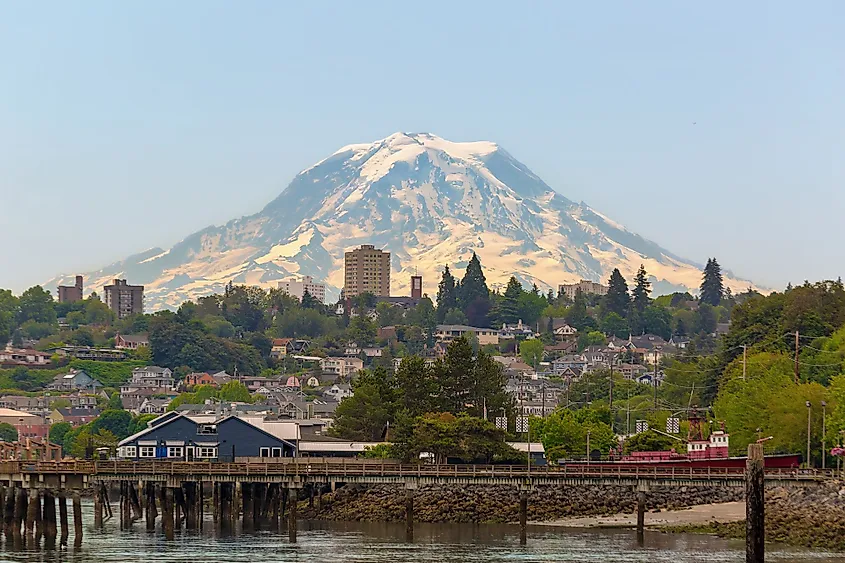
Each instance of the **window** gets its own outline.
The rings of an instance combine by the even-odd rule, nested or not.
[[[272,457],[276,458],[281,457],[282,457],[282,448],[277,447],[273,447],[272,450]]]
[[[215,424],[202,424],[198,426],[197,433],[201,435],[214,435],[218,434],[217,425]]]
[[[139,457],[145,458],[151,458],[155,457],[155,446],[139,446]]]
[[[174,447],[172,446],[167,448],[167,457],[172,458],[179,458],[183,457],[183,447],[179,446]]]
[[[124,453],[123,457],[132,458],[136,457],[137,453],[137,449],[136,446],[126,446],[122,449],[124,449]]]
[[[261,447],[259,450],[259,457],[265,458],[266,457],[270,457],[270,448],[265,447]]]
[[[197,447],[197,457],[204,459],[215,459],[218,457],[217,452],[217,447]]]

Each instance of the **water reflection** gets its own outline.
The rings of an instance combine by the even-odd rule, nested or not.
[[[0,561],[19,563],[54,562],[87,563],[134,562],[251,563],[256,561],[341,563],[355,561],[403,563],[424,561],[457,563],[533,561],[657,563],[740,562],[745,558],[742,543],[695,535],[673,535],[647,532],[640,547],[634,530],[567,530],[544,527],[530,527],[528,546],[520,547],[518,526],[457,524],[417,524],[414,544],[405,543],[405,524],[300,521],[297,545],[288,544],[283,521],[279,530],[268,524],[246,530],[240,525],[229,531],[215,530],[211,521],[206,519],[203,531],[177,531],[174,541],[164,540],[160,528],[149,532],[141,521],[129,530],[120,530],[117,520],[110,520],[101,531],[86,527],[82,548],[28,542],[26,537],[8,537],[0,547]],[[791,562],[845,563],[845,556],[798,550],[770,549],[766,561]],[[86,524],[93,521],[90,507],[84,506]]]

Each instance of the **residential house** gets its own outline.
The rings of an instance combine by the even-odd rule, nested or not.
[[[550,357],[575,353],[577,352],[577,343],[574,341],[563,341],[550,345],[544,346],[544,351],[546,355]]]
[[[621,363],[618,368],[624,379],[631,380],[635,380],[641,375],[649,371],[647,367],[641,364]]]
[[[480,345],[484,346],[489,344],[498,345],[500,332],[494,329],[473,327],[464,325],[437,325],[435,334],[435,338],[441,342],[448,343],[468,333],[473,333],[476,337]]]
[[[48,434],[50,425],[46,422],[44,418],[30,413],[4,408],[0,408],[0,423],[4,423],[12,425],[18,431],[19,441],[28,438],[46,438]]]
[[[283,359],[287,356],[288,352],[288,345],[294,340],[291,338],[277,338],[272,340],[272,345],[270,353],[270,357],[275,360]]]
[[[323,395],[327,398],[339,402],[346,398],[351,397],[354,393],[350,384],[343,383],[339,384],[335,384],[324,391]]]
[[[141,404],[138,409],[139,414],[163,414],[166,412],[167,408],[171,401],[169,398],[154,398],[150,397],[145,399]]]
[[[47,366],[51,363],[50,354],[30,349],[17,349],[8,347],[4,350],[0,350],[0,365],[7,367],[25,366],[26,367],[40,367]]]
[[[685,337],[673,335],[668,342],[671,345],[680,350],[685,350],[688,346],[691,340],[687,337]]]
[[[233,376],[224,371],[222,371],[215,373],[211,374],[211,376],[217,384],[217,386],[222,386],[229,382],[233,380]]]
[[[646,363],[653,365],[660,362],[664,357],[670,357],[677,353],[677,348],[671,345],[660,336],[652,334],[646,334],[639,336],[632,336],[629,340],[631,351]]]
[[[183,381],[183,386],[187,388],[194,387],[201,385],[208,385],[214,387],[219,387],[217,380],[210,374],[203,372],[194,372],[186,375]]]
[[[329,357],[320,359],[320,364],[321,370],[325,373],[331,374],[343,378],[349,378],[362,369],[363,369],[363,362],[360,358],[354,357]]]
[[[572,327],[568,324],[563,324],[563,325],[556,327],[553,332],[556,340],[569,341],[575,340],[578,336],[578,332],[576,328]]]
[[[156,366],[147,366],[133,369],[130,382],[135,386],[161,389],[165,391],[171,391],[175,389],[175,381],[169,368],[164,368]]]
[[[359,356],[363,353],[368,359],[374,359],[372,358],[382,357],[384,351],[380,348],[372,347],[360,347],[354,343],[350,343],[345,349],[345,356]]]
[[[571,355],[566,355],[552,361],[552,370],[555,375],[561,375],[563,371],[567,368],[579,369],[583,372],[587,367],[588,363],[585,356],[578,354]]]
[[[88,390],[93,391],[104,386],[100,382],[90,376],[84,370],[78,370],[72,369],[66,374],[57,375],[51,383],[45,387],[50,390],[67,391]]]
[[[533,338],[538,335],[532,328],[527,325],[524,325],[520,319],[517,324],[510,324],[504,323],[501,330],[499,332],[499,338],[502,339],[516,339],[514,338],[523,339]]]
[[[136,335],[125,335],[117,334],[115,337],[115,349],[122,350],[136,350],[141,347],[149,346],[149,340],[148,336],[144,334]]]
[[[49,417],[50,423],[53,424],[60,422],[67,422],[74,426],[86,424],[92,421],[100,415],[100,409],[76,408],[57,408],[53,409]]]

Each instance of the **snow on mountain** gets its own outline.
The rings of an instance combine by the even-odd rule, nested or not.
[[[525,284],[535,283],[543,289],[584,279],[605,281],[615,266],[630,280],[641,262],[650,273],[657,293],[699,288],[701,266],[674,255],[587,206],[566,199],[493,142],[456,143],[428,134],[397,133],[374,143],[349,145],[297,175],[286,189],[259,213],[198,231],[167,250],[155,248],[85,275],[86,287],[97,290],[116,276],[145,285],[148,310],[177,306],[185,300],[221,291],[227,282],[275,287],[280,280],[293,275],[309,275],[326,282],[335,297],[343,285],[343,252],[361,244],[373,244],[392,253],[391,294],[408,295],[410,276],[416,271],[424,276],[424,290],[433,297],[444,264],[462,269],[474,250],[480,257],[490,287],[503,287],[512,274]],[[749,287],[749,282],[728,277],[725,282],[736,291]],[[47,286],[68,282],[70,276],[53,279]]]

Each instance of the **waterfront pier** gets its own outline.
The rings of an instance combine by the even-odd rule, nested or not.
[[[296,543],[298,502],[320,503],[322,491],[346,484],[395,485],[405,489],[405,520],[407,541],[414,541],[414,493],[420,486],[433,484],[511,486],[519,490],[519,521],[520,543],[526,543],[529,494],[537,486],[590,485],[625,485],[637,499],[637,537],[643,540],[646,497],[654,487],[689,486],[746,487],[750,552],[756,554],[749,561],[762,561],[763,493],[766,486],[811,486],[827,479],[828,474],[809,471],[764,469],[755,449],[746,468],[687,468],[651,466],[596,465],[530,467],[493,465],[433,465],[335,458],[282,458],[259,462],[105,461],[34,462],[16,461],[0,462],[0,517],[6,538],[43,536],[46,542],[55,542],[60,524],[60,545],[66,545],[70,535],[66,497],[71,496],[75,546],[81,544],[83,532],[80,494],[92,492],[94,503],[93,527],[102,527],[105,520],[114,517],[108,490],[119,491],[118,514],[120,529],[129,529],[143,519],[146,529],[155,530],[160,517],[163,536],[171,540],[179,529],[202,530],[207,498],[210,502],[211,523],[220,530],[233,529],[239,520],[245,529],[273,529],[282,534],[287,524],[288,540]],[[56,499],[59,504],[57,523]]]

